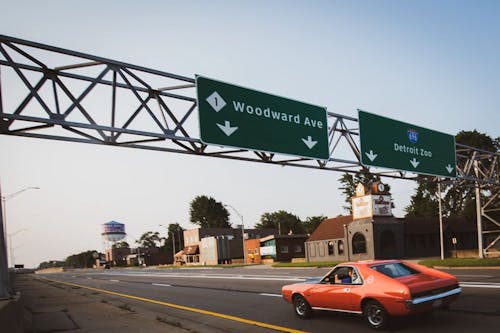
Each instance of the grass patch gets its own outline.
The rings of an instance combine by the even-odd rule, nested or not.
[[[319,268],[328,267],[332,267],[344,261],[331,261],[329,262],[307,262],[287,263],[276,263],[272,264],[272,267],[301,267],[314,267]]]
[[[436,266],[449,267],[487,267],[500,266],[500,258],[486,258],[482,259],[476,258],[448,258],[443,260],[437,259],[428,259],[420,261],[419,264],[430,267]]]

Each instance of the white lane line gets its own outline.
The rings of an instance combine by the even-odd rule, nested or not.
[[[470,277],[487,278],[491,278],[494,276],[488,275],[481,275],[465,274],[453,274],[454,276],[459,277]]]
[[[461,284],[460,282],[460,287],[479,288],[491,288],[495,289],[500,288],[500,283],[479,283],[473,282],[467,283],[462,282]]]
[[[113,279],[108,280],[111,282],[121,282],[119,280]]]
[[[162,277],[185,278],[219,279],[242,280],[249,280],[272,281],[283,281],[302,282],[308,279],[304,277],[295,277],[275,276],[271,277],[267,276],[254,276],[222,275],[202,275],[198,274],[194,275],[184,274],[153,274],[135,273],[131,274],[117,273],[106,273],[112,275],[130,276],[153,277]]]
[[[91,277],[86,277],[86,279],[90,280],[94,278]]]
[[[151,284],[154,286],[160,286],[167,287],[171,287],[171,285],[167,284],[153,283]]]
[[[262,293],[258,294],[263,296],[278,297],[282,297],[282,295],[278,294]]]

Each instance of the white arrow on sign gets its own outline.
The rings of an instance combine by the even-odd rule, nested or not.
[[[311,149],[317,144],[317,141],[313,141],[311,136],[308,136],[307,139],[302,138],[302,140],[310,150]]]
[[[225,124],[223,125],[217,123],[216,125],[228,136],[229,136],[235,132],[237,129],[238,131],[238,127],[231,127],[230,123],[229,121],[225,121]]]
[[[371,151],[370,149],[369,153],[367,153],[365,152],[366,155],[370,160],[371,161],[373,162],[374,160],[378,155],[373,153],[372,149]]]
[[[414,168],[418,168],[416,167],[418,166],[420,162],[418,161],[414,158],[412,159],[414,160],[410,160],[410,162]]]
[[[452,172],[454,168],[449,164],[446,166],[446,171],[447,169],[448,173],[452,174],[450,173]]]

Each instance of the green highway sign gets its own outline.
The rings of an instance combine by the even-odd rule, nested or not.
[[[437,176],[456,178],[455,137],[451,135],[431,130],[403,122],[387,118],[359,110],[358,113],[361,148],[361,164],[368,166],[375,166]]]
[[[201,142],[208,144],[213,144],[274,153],[279,153],[315,159],[328,160],[329,156],[327,115],[326,108],[317,106],[245,88],[203,77],[197,75],[196,80]]]

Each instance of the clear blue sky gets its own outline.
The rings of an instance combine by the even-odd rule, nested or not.
[[[450,134],[476,129],[493,137],[499,137],[500,113],[500,1],[419,1],[40,1],[4,1],[0,23],[0,33],[191,77],[198,74],[327,107],[330,111],[355,117],[357,108]],[[113,219],[125,223],[128,232],[136,237],[149,230],[164,232],[158,224],[178,223],[189,229],[189,203],[196,195],[205,194],[238,208],[248,226],[255,224],[263,213],[284,209],[303,218],[321,214],[331,217],[342,213],[343,200],[338,191],[340,173],[289,168],[155,152],[0,136],[0,178],[4,195],[28,186],[40,186],[40,190],[27,192],[8,201],[8,233],[27,228],[13,237],[16,261],[33,267],[45,260],[59,259],[87,249],[101,249],[100,225]],[[392,187],[397,216],[402,216],[415,185],[406,181],[388,180]],[[232,214],[231,223],[240,223],[236,215]]]

